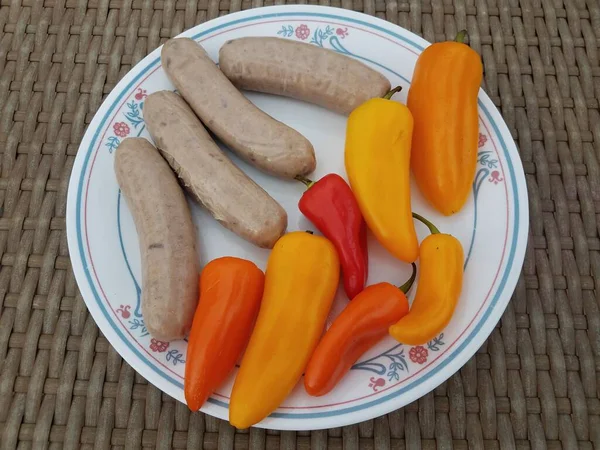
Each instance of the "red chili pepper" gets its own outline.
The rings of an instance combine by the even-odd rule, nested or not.
[[[357,202],[350,187],[343,178],[336,174],[328,174],[315,183],[303,177],[296,177],[296,179],[304,183],[308,188],[299,201],[299,209],[316,227],[327,238],[334,244],[342,266],[344,286],[347,295],[351,300],[364,289],[368,274],[368,260],[366,226]]]
[[[349,370],[359,357],[388,334],[388,328],[409,313],[409,306],[405,293],[411,288],[416,276],[416,265],[412,263],[413,271],[411,278],[399,288],[389,283],[384,282],[366,287],[342,312],[335,320],[321,340],[312,355],[305,372],[304,385],[308,394],[312,396],[321,396],[330,392]]]

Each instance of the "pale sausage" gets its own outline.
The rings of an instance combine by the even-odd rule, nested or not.
[[[166,342],[185,337],[190,329],[198,299],[198,283],[199,267],[196,243],[196,233],[183,191],[170,167],[151,143],[142,138],[127,138],[117,147],[114,164],[117,181],[133,217],[138,236],[142,267],[142,286],[141,301],[144,324],[153,338]]]
[[[384,96],[390,89],[390,82],[384,75],[355,59],[337,52],[314,45],[281,38],[269,37],[245,37],[226,42],[220,49],[219,62],[221,70],[238,88],[290,97],[319,105],[339,113],[347,115],[362,103],[371,98]]]
[[[284,209],[265,191],[236,166],[218,147],[184,100],[178,95],[169,91],[159,91],[148,96],[144,104],[143,113],[146,125],[156,145],[193,197],[197,200],[224,226],[245,239],[260,247],[271,248],[287,228],[287,215]]]

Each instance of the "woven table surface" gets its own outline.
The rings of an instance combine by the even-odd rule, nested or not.
[[[237,431],[226,422],[201,414],[190,414],[187,408],[146,382],[110,346],[87,311],[74,279],[66,243],[65,210],[68,180],[80,140],[103,99],[132,66],[167,39],[195,25],[227,13],[264,5],[261,0],[189,0],[185,1],[107,0],[0,0],[0,440],[2,448],[125,448],[284,449],[553,449],[600,448],[600,316],[598,292],[600,276],[600,2],[596,0],[416,0],[408,2],[363,0],[324,1],[320,4],[357,10],[394,22],[433,42],[453,38],[457,30],[467,28],[471,46],[481,54],[485,67],[484,87],[503,115],[517,143],[526,174],[530,203],[530,237],[522,275],[504,317],[477,355],[443,385],[411,405],[385,416],[355,426],[311,432]]]

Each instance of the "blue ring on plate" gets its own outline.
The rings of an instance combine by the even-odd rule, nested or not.
[[[455,356],[463,351],[473,337],[477,335],[494,308],[504,288],[513,264],[518,238],[520,208],[518,196],[515,188],[516,184],[516,177],[508,149],[497,125],[483,103],[479,99],[479,105],[490,122],[494,131],[499,138],[501,146],[506,158],[513,189],[514,211],[513,238],[510,247],[507,265],[494,297],[479,322],[463,343],[432,371],[394,392],[366,403],[333,411],[328,411],[312,413],[286,413],[274,412],[268,417],[279,418],[308,419],[337,416],[359,411],[383,403],[408,391],[421,384],[443,369]],[[269,18],[298,17],[316,17],[349,22],[377,30],[405,42],[421,52],[424,48],[411,40],[394,32],[380,26],[357,19],[322,13],[298,12],[261,14],[256,16],[239,19],[216,26],[193,36],[195,40],[220,29],[246,22]],[[103,118],[92,140],[85,157],[77,190],[76,214],[77,238],[82,263],[86,261],[81,228],[81,205],[85,174],[92,154],[100,133],[112,111],[123,96],[145,74],[159,62],[160,58],[156,58],[126,86],[115,100]],[[117,334],[136,356],[162,377],[183,390],[183,384],[158,369],[144,357],[138,349],[132,345],[108,313],[99,296],[88,268],[88,264],[83,263],[83,268],[87,279],[96,301],[100,309]],[[208,398],[210,403],[228,408],[228,403],[212,398]]]

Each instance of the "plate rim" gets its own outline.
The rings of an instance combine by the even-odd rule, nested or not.
[[[515,289],[524,261],[529,223],[528,195],[522,163],[517,147],[503,118],[484,91],[480,90],[478,100],[501,142],[507,159],[511,164],[508,169],[514,189],[515,206],[512,213],[518,217],[513,240],[514,253],[511,261],[507,262],[496,296],[495,304],[491,304],[470,333],[472,340],[466,339],[430,373],[427,380],[413,386],[418,380],[379,398],[359,405],[316,413],[275,413],[256,426],[284,430],[313,430],[352,424],[391,412],[430,392],[459,370],[470,359],[489,336],[500,319]],[[131,366],[158,389],[177,399],[180,395],[173,383],[166,385],[163,379],[166,375],[158,375],[130,349],[126,348],[124,341],[96,307],[89,305],[95,295],[85,273],[84,260],[81,256],[76,211],[80,203],[80,196],[78,190],[79,178],[85,176],[87,149],[97,136],[106,119],[109,104],[113,103],[137,81],[140,73],[153,67],[160,58],[161,45],[141,60],[121,79],[102,103],[95,114],[83,137],[74,162],[68,185],[66,224],[68,246],[76,281],[87,307],[99,328],[111,344],[125,360]],[[195,26],[178,35],[192,37],[200,33],[208,34],[219,28],[233,25],[238,22],[267,17],[305,16],[313,14],[330,19],[348,20],[383,31],[422,49],[431,44],[422,38],[398,25],[366,14],[340,8],[312,5],[281,5],[256,8],[225,15]],[[210,408],[202,408],[205,413],[227,419]],[[401,34],[407,34],[410,40]]]

